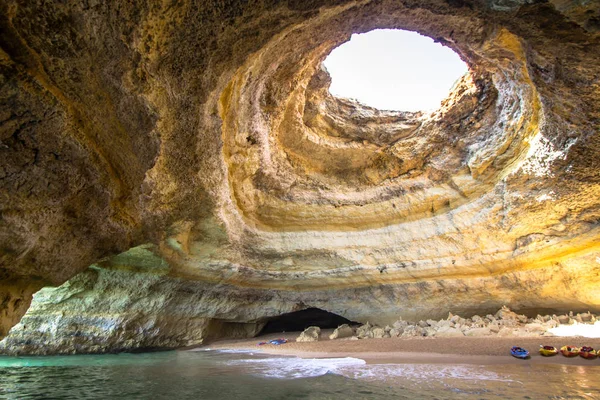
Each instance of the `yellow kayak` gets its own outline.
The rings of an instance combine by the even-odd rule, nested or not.
[[[575,357],[580,354],[580,350],[578,347],[570,346],[563,346],[562,348],[561,346],[560,352],[566,357]]]
[[[553,346],[544,346],[540,345],[540,347],[539,351],[542,356],[546,356],[547,357],[556,355],[558,352],[557,348]]]

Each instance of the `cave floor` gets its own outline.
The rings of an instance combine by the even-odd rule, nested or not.
[[[248,339],[229,340],[217,341],[189,351],[218,350],[245,350],[277,355],[296,356],[304,358],[329,358],[352,357],[364,359],[367,363],[378,364],[386,363],[405,364],[418,364],[423,363],[492,365],[497,364],[553,364],[591,366],[600,367],[600,358],[589,360],[579,357],[567,358],[559,354],[552,357],[541,357],[537,351],[540,345],[551,345],[559,348],[565,345],[578,346],[590,346],[596,349],[600,348],[600,338],[568,337],[470,337],[448,338],[422,337],[371,339],[352,340],[344,339],[330,340],[328,336],[332,333],[333,329],[321,330],[320,340],[316,342],[295,342],[301,332],[293,332],[273,333]],[[509,351],[512,346],[520,346],[530,351],[532,357],[527,360],[521,360],[511,357]],[[286,338],[289,342],[282,345],[266,345],[258,346],[259,342],[272,340],[277,338]]]

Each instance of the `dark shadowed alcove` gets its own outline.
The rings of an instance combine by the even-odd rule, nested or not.
[[[316,308],[309,308],[304,310],[283,314],[268,321],[260,334],[301,331],[310,326],[317,326],[323,329],[337,328],[339,325],[346,324],[354,325],[359,323],[352,321],[333,313]]]

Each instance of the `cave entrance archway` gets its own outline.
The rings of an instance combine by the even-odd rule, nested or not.
[[[348,42],[343,43],[332,51],[323,62],[332,80],[329,90],[333,96],[345,98],[353,98],[365,105],[382,110],[409,111],[432,111],[440,107],[441,102],[448,97],[454,84],[468,72],[468,66],[452,49],[436,42],[431,38],[411,31],[396,29],[378,29],[360,34],[353,34]]]
[[[331,329],[343,324],[356,325],[360,324],[333,313],[317,308],[309,308],[304,310],[288,313],[269,319],[260,334],[301,331],[310,326],[317,326],[323,329]]]

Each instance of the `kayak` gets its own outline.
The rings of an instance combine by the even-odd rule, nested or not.
[[[279,345],[284,344],[288,342],[287,339],[281,338],[277,338],[279,339],[274,339],[267,342],[265,341],[259,342],[258,345],[260,346],[268,344]]]
[[[526,350],[520,347],[514,346],[516,347],[512,347],[510,351],[512,356],[521,359],[525,359],[529,357],[529,352]]]
[[[547,357],[556,355],[558,352],[557,348],[553,346],[544,346],[540,345],[540,347],[539,351],[542,356],[546,356]]]
[[[580,354],[580,350],[578,347],[570,346],[563,346],[562,348],[561,346],[560,352],[566,357],[575,357]]]
[[[580,348],[580,352],[579,355],[584,358],[588,359],[592,359],[597,357],[597,351],[595,351],[592,347],[586,346]]]
[[[279,345],[287,343],[287,339],[281,338],[277,339],[271,340],[267,343],[275,345]]]

